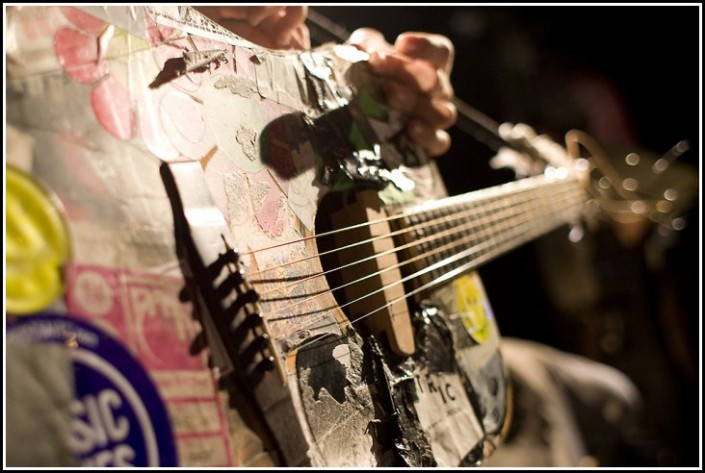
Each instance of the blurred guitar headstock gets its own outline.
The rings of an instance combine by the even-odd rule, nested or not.
[[[509,146],[501,148],[490,164],[494,167],[511,167],[519,178],[542,173],[552,169],[573,168],[587,171],[587,187],[591,197],[586,214],[588,224],[593,225],[604,219],[611,222],[621,243],[628,247],[639,245],[653,228],[660,237],[670,238],[687,226],[689,212],[694,205],[698,194],[699,181],[697,171],[685,163],[678,161],[679,157],[690,150],[691,146],[687,140],[680,141],[661,156],[649,149],[622,151],[612,150],[609,154],[591,135],[579,130],[571,130],[565,134],[565,148],[545,135],[539,135],[528,125],[503,123],[497,131]]]

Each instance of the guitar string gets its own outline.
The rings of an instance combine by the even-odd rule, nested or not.
[[[466,242],[475,240],[489,232],[496,231],[504,229],[497,226],[496,222],[492,221],[493,227],[483,229],[479,232],[468,233],[465,238],[460,241],[456,240],[455,242],[447,243],[440,248],[421,254],[417,257],[413,257],[411,260],[403,261],[397,265],[385,268],[386,269],[377,272],[380,274],[400,266],[407,264],[413,260],[417,260],[423,257],[426,258],[434,254],[445,251],[449,248],[455,247]],[[375,274],[364,276],[356,281],[352,281],[347,284],[332,289],[331,293],[341,288],[357,283],[374,275]],[[301,303],[303,301],[299,301],[277,311],[273,313],[281,312]],[[502,217],[511,223],[511,219],[516,217],[516,213],[515,215],[506,215]],[[317,295],[310,296],[306,301],[310,301],[311,299],[315,299]],[[573,197],[574,201],[580,197],[577,193]],[[494,220],[498,220],[497,215],[490,215]],[[570,199],[570,196],[565,199]],[[300,296],[305,297],[306,295]]]
[[[358,279],[333,288],[329,292],[334,292],[342,288],[347,287],[388,271],[396,269],[423,258],[427,258],[435,254],[443,252],[465,243],[469,243],[483,236],[488,232],[496,231],[497,228],[485,228],[488,223],[510,220],[523,212],[523,207],[507,207],[503,205],[485,206],[481,209],[472,209],[468,212],[476,212],[476,219],[463,225],[452,228],[447,228],[430,236],[414,241],[356,262],[355,264],[409,248],[418,247],[422,244],[437,240],[451,239],[452,241],[432,250],[421,253],[399,263],[373,273],[364,276]],[[314,279],[349,266],[345,265],[309,276],[305,279],[296,281],[296,285],[309,280]],[[270,315],[288,310],[295,306],[314,299],[320,295],[314,295],[296,302],[268,314]],[[282,291],[293,284],[288,283],[283,286],[274,287],[261,295]],[[534,191],[529,198],[522,201],[524,207],[532,201],[542,199]],[[573,196],[568,196],[562,200],[567,201]],[[503,201],[497,201],[496,204],[503,204]],[[574,192],[569,188],[564,191]],[[457,239],[459,235],[465,238]],[[470,231],[465,231],[466,227]]]
[[[452,213],[429,220],[380,235],[346,245],[332,250],[328,250],[299,259],[286,262],[279,265],[257,271],[251,274],[250,277],[252,283],[263,283],[267,281],[252,279],[252,276],[261,275],[264,273],[303,262],[323,256],[342,252],[358,246],[421,230],[430,229],[436,227],[439,222],[445,226],[448,222],[458,220],[468,215],[472,216],[484,209],[476,207],[474,208],[465,208],[458,212]],[[388,250],[330,270],[325,273],[359,264],[390,253]],[[397,214],[398,218],[407,218],[431,212],[427,210],[403,214]],[[320,276],[322,273],[307,276],[304,280],[298,279],[289,283],[290,285],[302,283],[311,278]],[[531,192],[536,189],[515,189],[511,196],[521,193]],[[440,211],[451,208],[451,204],[446,206],[437,208],[434,211]],[[405,249],[410,246],[408,244],[402,247],[398,247],[397,250]],[[509,194],[502,196],[505,200],[509,200]],[[349,230],[350,226],[339,230],[342,231]],[[259,295],[263,296],[272,291],[267,291]],[[489,203],[495,203],[489,199],[485,199]],[[369,223],[370,227],[375,224]],[[379,223],[380,219],[375,222]],[[471,224],[469,222],[464,225]]]
[[[524,231],[527,224],[531,224],[531,220],[525,220],[514,227],[515,231],[511,234],[505,233],[505,237],[503,241],[496,239],[487,247],[483,253],[463,265],[457,267],[429,282],[420,286],[416,289],[406,293],[402,296],[392,300],[383,305],[352,321],[348,321],[344,322],[343,328],[363,320],[379,311],[413,295],[437,285],[443,282],[475,267],[481,263],[492,259],[495,255],[508,248],[510,249],[518,244],[526,241],[535,234],[540,234],[547,229],[551,228],[551,225],[545,225],[541,227],[534,227],[533,231],[528,232]],[[447,258],[437,264],[438,269],[451,263],[460,258]],[[472,249],[467,250],[472,254]],[[323,321],[323,316],[318,318]],[[412,275],[413,278],[418,275]]]
[[[514,194],[521,193],[533,189],[539,189],[543,186],[552,184],[559,181],[547,181],[542,175],[507,183],[490,188],[464,194],[460,196],[444,198],[437,202],[452,202],[444,206],[447,208],[453,205],[469,205],[473,203],[505,196],[509,197]],[[443,206],[434,207],[430,209],[422,207],[406,213],[401,213],[386,217],[373,220],[296,239],[274,245],[240,253],[241,258],[290,245],[332,236],[344,232],[402,219],[411,215],[421,215],[427,212],[441,210]],[[313,255],[299,260],[291,261],[275,266],[252,272],[249,276],[257,276],[269,271],[273,271],[302,261],[311,260]],[[366,240],[352,245],[353,246],[370,242]],[[320,255],[330,254],[329,251]]]
[[[489,236],[495,230],[501,230],[505,229],[496,225],[496,228],[488,229],[484,229],[471,235],[467,235],[461,239],[441,246],[431,251],[426,252],[407,259],[401,262],[370,274],[353,281],[343,284],[332,289],[328,292],[333,293],[339,290],[359,283],[371,277],[376,276],[401,267],[421,259],[428,259],[437,254],[442,254],[450,249],[480,239],[484,236]],[[290,317],[276,318],[270,316],[287,311],[298,305],[311,301],[323,296],[319,294],[315,294],[305,299],[301,300],[291,304],[278,310],[268,312],[267,317],[269,321],[283,320]],[[375,291],[366,293],[365,295],[343,304],[339,306],[341,309],[354,304],[385,290],[391,286],[386,286]],[[520,221],[517,219],[513,220],[509,219],[509,223]],[[481,241],[479,245],[474,245],[477,249],[483,242]],[[298,317],[295,315],[290,318]]]
[[[372,225],[391,221],[403,218],[402,214],[396,214],[396,215],[365,222],[346,227],[341,229],[337,229],[316,234],[266,247],[258,248],[259,249],[239,253],[241,257],[252,255],[294,244],[305,242],[310,240],[330,236],[345,231],[361,228]]]
[[[331,293],[335,292],[343,288],[351,286],[370,278],[401,267],[420,259],[425,259],[442,252],[466,243],[471,242],[473,236],[480,237],[487,233],[484,228],[472,235],[467,235],[462,239],[447,243],[432,250],[416,255],[401,262],[369,274],[358,279],[338,286],[329,290]],[[463,227],[468,227],[473,228],[474,222],[470,222],[462,226],[437,233],[429,237],[411,242],[365,259],[373,259],[410,248],[417,247],[421,244],[437,240],[443,240],[444,237],[449,236],[455,237],[459,234],[463,236],[464,232],[460,231]],[[289,310],[294,307],[303,303],[310,301],[320,296],[316,294],[269,313],[268,316]],[[296,282],[302,282],[324,276],[330,273],[345,268],[347,265],[329,270],[309,276],[309,278]],[[268,293],[281,291],[290,284],[288,284],[283,287],[272,288]],[[517,213],[508,214],[508,218],[516,217]],[[508,213],[512,209],[504,209]],[[267,302],[265,298],[262,302]]]
[[[440,261],[426,268],[385,286],[364,296],[357,300],[338,306],[341,308],[387,289],[388,288],[419,277],[463,258],[484,249],[491,250],[493,245],[498,241],[502,242],[503,240],[495,237],[483,242],[455,255]],[[484,230],[489,230],[490,234],[499,230],[505,231],[514,227],[522,228],[527,224],[532,224],[540,230],[544,228],[556,226],[567,220],[562,216],[552,220],[545,219],[541,225],[536,225],[536,219],[531,218],[517,219],[506,221],[501,225],[492,222],[493,226]],[[567,189],[567,195],[562,197],[562,202],[572,201],[572,205],[564,207],[563,212],[569,212],[574,213],[574,208],[582,204],[581,194],[571,189]],[[383,308],[395,302],[391,302],[361,317],[355,319],[355,323],[364,319],[377,312]],[[532,232],[525,232],[516,240],[526,239],[526,235],[532,235]],[[529,201],[522,203],[524,207],[528,207]],[[293,319],[302,315],[288,316]],[[322,297],[325,295],[321,294],[312,297]],[[552,211],[552,214],[558,216],[558,213]],[[526,214],[526,212],[520,212],[519,214]],[[507,242],[511,243],[511,237]],[[273,313],[267,313],[268,316]]]
[[[535,219],[525,219],[514,226],[514,231],[503,233],[504,239],[495,238],[489,241],[490,245],[486,252],[462,265],[457,267],[434,279],[374,309],[352,321],[348,320],[343,323],[341,329],[362,321],[380,311],[409,297],[436,286],[477,266],[508,250],[526,242],[533,238],[546,232],[560,224],[562,220],[558,219],[554,224],[544,221],[542,225],[535,225]],[[465,257],[460,255],[468,252],[468,256],[477,251],[477,247],[469,248],[463,252],[438,262],[426,269],[418,271],[402,280],[388,285],[387,287],[404,282],[408,280],[448,265],[457,260]],[[325,328],[329,326],[341,325],[336,321],[323,325],[315,325],[330,316],[326,313],[307,325],[308,327]],[[295,347],[296,350],[301,350],[315,342],[315,339]],[[576,206],[582,203],[576,202]],[[525,224],[529,224],[528,230]]]
[[[420,277],[426,274],[463,259],[465,257],[477,252],[490,249],[495,242],[490,240],[481,243],[440,261],[432,264],[421,270],[419,270],[399,280],[382,287],[375,291],[368,293],[364,296],[346,304],[333,306],[322,310],[323,314],[307,322],[303,328],[314,327],[321,327],[317,324],[325,319],[329,318],[330,310],[341,309],[346,306],[387,289],[395,285],[403,283]],[[270,323],[274,321],[283,320],[287,320],[309,315],[310,314],[298,314],[276,319],[269,318],[271,313],[267,312],[266,320]],[[364,321],[364,316],[355,319],[354,323]],[[519,220],[515,220],[513,225],[524,223]],[[506,227],[511,229],[511,225]],[[390,304],[389,302],[385,307]]]
[[[484,232],[482,233],[487,233],[488,230],[491,236],[492,232],[502,231],[507,228],[511,228],[513,222],[510,217],[508,221],[509,225],[504,224],[500,226],[499,224],[493,222],[493,227],[489,228]],[[463,242],[467,241],[468,239],[472,240],[474,236],[476,239],[478,235],[477,231],[474,235],[468,235],[468,238],[464,239],[463,238]],[[431,254],[435,254],[439,251],[434,251],[432,252],[428,252],[424,254],[420,255],[423,257],[427,257]],[[351,302],[350,304],[346,304],[340,307],[344,307],[351,304],[359,301],[360,300],[364,299],[364,297],[361,298]],[[274,314],[282,311],[284,310],[278,310],[274,312],[269,312],[268,315]],[[309,299],[313,299],[317,297],[323,297],[320,295],[314,295],[309,298]],[[523,222],[523,220],[521,220],[515,219],[514,222]],[[368,294],[369,296],[373,295],[377,292],[380,292],[378,291]],[[283,309],[287,309],[291,308],[290,306]],[[458,246],[459,242],[458,244],[451,246]],[[349,284],[355,283],[355,281],[354,281]],[[365,277],[361,279],[365,279],[368,277]],[[292,304],[292,306],[298,304],[296,303],[297,304]],[[576,197],[578,197],[577,195],[576,193]],[[406,263],[402,263],[402,265],[404,264]],[[392,268],[388,268],[386,269],[390,269]],[[294,316],[292,317],[296,317],[298,316]],[[382,290],[384,289],[383,287]]]
[[[459,212],[451,213],[446,216],[441,216],[420,224],[416,224],[408,227],[332,250],[324,251],[321,255],[337,253],[362,244],[369,243],[420,230],[432,229],[439,226],[433,222],[442,222],[444,227],[447,227],[449,221],[456,220],[465,215],[471,215],[475,217],[474,224],[478,226],[478,220],[483,214],[503,205],[511,200],[517,200],[527,193],[530,197],[539,192],[547,192],[547,188],[530,187],[532,188],[514,188],[512,194],[501,194],[497,191],[492,198],[461,203],[455,205],[462,205],[477,204],[473,207],[466,207]],[[433,234],[415,242],[408,243],[390,250],[369,256],[325,271],[303,277],[294,281],[288,281],[284,287],[280,286],[263,291],[259,296],[264,296],[276,291],[281,291],[286,287],[302,283],[309,280],[389,254],[412,247],[416,244],[440,238],[446,235],[457,228],[446,228],[444,232]],[[272,269],[278,269],[312,259],[317,258],[316,254],[307,257],[291,261],[253,273],[260,275]],[[428,213],[432,211],[427,210],[406,214],[401,214],[402,218],[407,218]],[[261,284],[277,282],[263,279],[259,280],[250,278],[252,283]],[[561,185],[562,181],[548,183],[551,188]],[[439,211],[452,207],[444,206],[432,210]],[[473,222],[468,222],[459,228],[465,228]],[[480,220],[479,224],[487,223]]]

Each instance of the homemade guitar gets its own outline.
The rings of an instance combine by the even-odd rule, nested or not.
[[[510,418],[509,386],[499,348],[500,336],[476,267],[565,223],[578,223],[591,199],[588,163],[549,141],[512,129],[504,135],[540,173],[516,182],[460,196],[448,197],[435,167],[399,133],[401,118],[387,111],[365,66],[366,55],[353,48],[332,45],[305,52],[270,52],[240,39],[187,7],[31,7],[15,11],[8,24],[8,121],[34,146],[33,152],[8,156],[8,160],[45,184],[63,208],[71,250],[59,264],[66,285],[59,302],[12,316],[50,310],[102,326],[136,355],[152,378],[168,410],[180,466],[286,465],[291,466],[475,466],[494,451]]]

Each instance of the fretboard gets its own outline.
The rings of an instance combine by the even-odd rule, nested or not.
[[[564,224],[578,220],[587,200],[587,196],[578,178],[550,179],[544,176],[537,176],[432,202],[406,210],[403,221],[408,231],[408,243],[412,243],[417,262],[417,273],[423,286],[431,286],[453,278],[493,259]]]

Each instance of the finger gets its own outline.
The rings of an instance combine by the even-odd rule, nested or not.
[[[396,51],[416,59],[421,59],[429,61],[435,68],[444,71],[448,76],[451,73],[454,61],[455,51],[453,44],[447,37],[441,35],[412,32],[408,32],[399,35],[395,42],[394,47]]]
[[[252,6],[248,7],[221,7],[225,9],[233,8],[239,10],[243,8],[247,9],[247,14],[246,18],[249,24],[256,27],[266,20],[279,18],[285,14],[286,7],[282,6]]]
[[[420,94],[403,84],[392,80],[385,80],[382,85],[387,105],[392,109],[406,114],[410,114],[416,109]]]
[[[382,33],[371,28],[359,28],[352,33],[346,43],[354,46],[369,53],[383,51],[392,51],[392,45],[387,42]]]
[[[455,106],[451,101],[444,99],[432,98],[425,94],[418,93],[406,86],[394,81],[385,81],[383,85],[387,104],[392,109],[407,114],[411,119],[415,117],[423,121],[429,126],[433,128],[446,129],[453,125],[457,119],[457,110]]]
[[[310,36],[310,32],[308,28],[305,24],[300,24],[292,33],[292,39],[290,45],[291,48],[299,50],[307,49],[311,48]]]
[[[408,122],[406,130],[411,139],[425,151],[429,157],[434,157],[439,156],[447,152],[450,148],[451,142],[450,135],[444,130],[436,129],[429,127],[421,121],[415,119]]]
[[[383,77],[394,80],[407,86],[416,91],[428,94],[435,97],[450,99],[453,93],[452,87],[445,73],[437,70],[426,61],[413,59],[396,54],[380,53],[373,53],[370,57],[369,63],[373,71]]]
[[[277,28],[279,31],[276,41],[282,46],[291,46],[291,42],[293,38],[294,33],[298,31],[303,26],[308,13],[308,6],[287,6],[284,14],[277,22]]]
[[[411,117],[415,117],[425,122],[429,127],[437,129],[447,129],[454,125],[457,120],[457,108],[452,102],[442,99],[429,99],[426,97],[420,97],[413,112],[411,113]]]
[[[441,70],[437,70],[437,89],[433,95],[435,97],[441,97],[450,100],[454,97],[454,89],[452,85],[448,74]]]
[[[258,26],[261,30],[269,34],[271,39],[278,47],[283,48],[290,47],[293,39],[293,35],[304,22],[307,15],[307,6],[288,6],[283,9],[281,13],[277,16],[272,15],[264,19]]]

